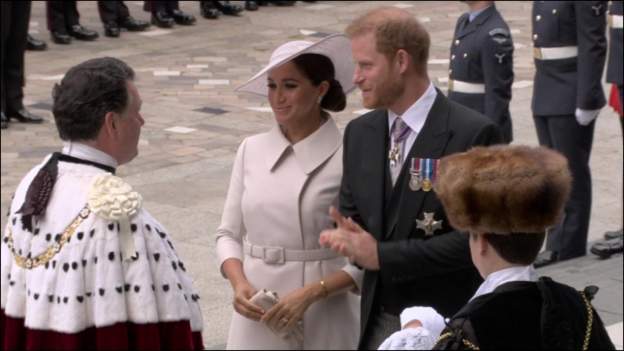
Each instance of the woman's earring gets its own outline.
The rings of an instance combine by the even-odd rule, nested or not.
[[[321,104],[322,98],[323,100],[324,95],[319,95],[317,102],[319,104]]]

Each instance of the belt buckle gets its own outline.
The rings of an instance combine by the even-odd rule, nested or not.
[[[285,263],[285,249],[281,247],[263,247],[263,261],[268,264],[280,264],[280,265]]]
[[[540,59],[541,61],[542,57],[542,53],[540,48],[534,47],[533,50],[533,54],[534,58]]]
[[[613,15],[608,15],[607,18],[608,26],[609,28],[613,28]]]
[[[453,79],[449,79],[448,82],[448,91],[453,91],[453,84],[454,80]]]

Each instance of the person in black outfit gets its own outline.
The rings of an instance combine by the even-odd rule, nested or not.
[[[123,28],[129,31],[142,31],[146,29],[151,25],[148,22],[136,19],[131,16],[127,7],[123,1],[97,1],[99,14],[105,29],[105,35],[108,37],[119,37],[122,28]]]
[[[435,190],[445,209],[452,226],[468,234],[473,262],[485,280],[471,299],[447,324],[439,314],[422,307],[409,308],[400,315],[405,328],[384,342],[382,349],[389,349],[396,345],[415,344],[425,349],[455,350],[460,349],[575,350],[611,350],[615,349],[600,317],[590,303],[599,288],[590,286],[581,291],[538,275],[532,265],[544,241],[546,228],[558,222],[570,192],[572,179],[566,158],[557,152],[544,147],[513,146],[475,147],[469,151],[443,158],[440,165],[440,175]]]
[[[194,24],[196,20],[194,16],[184,12],[179,9],[179,4],[177,0],[169,0],[165,1],[144,1],[144,10],[151,12],[151,23],[162,28],[170,28],[176,23],[180,25],[190,25]]]
[[[70,44],[72,37],[79,40],[88,41],[96,40],[99,36],[97,32],[86,28],[79,23],[79,14],[77,8],[77,1],[46,1],[47,20],[48,30],[50,31],[53,42],[60,44]]]
[[[512,84],[514,79],[513,66],[513,42],[508,25],[498,11],[493,1],[466,1],[470,10],[458,19],[450,51],[450,61],[448,98],[461,104],[484,114],[496,123],[499,127],[506,143],[510,143],[513,139],[512,128],[509,106],[512,94]]]
[[[24,123],[41,123],[43,119],[31,113],[24,108],[23,103],[23,87],[25,83],[24,66],[24,54],[26,49],[28,26],[30,17],[31,5],[31,1],[0,1],[1,11],[1,114],[0,125],[1,129],[6,129],[10,119],[15,119],[19,122]]]
[[[448,224],[442,207],[431,187],[435,180],[437,162],[442,156],[463,151],[477,145],[487,145],[501,141],[498,126],[485,116],[448,99],[428,80],[427,61],[430,42],[429,34],[413,15],[403,10],[387,7],[374,10],[354,20],[347,29],[356,66],[354,81],[362,91],[363,106],[374,110],[350,122],[345,129],[343,145],[343,174],[339,199],[340,213],[356,222],[362,229],[352,232],[339,229],[322,232],[320,239],[321,244],[349,258],[365,270],[361,293],[361,334],[358,348],[376,349],[387,336],[400,329],[398,314],[408,305],[430,305],[448,315],[456,313],[480,284],[480,278],[470,260],[467,236],[452,230]],[[376,38],[381,36],[385,45],[380,46]],[[384,31],[376,29],[383,26]]]
[[[606,102],[601,80],[606,56],[606,1],[534,1],[532,19],[535,71],[532,105],[533,116],[540,145],[555,149],[567,157],[573,177],[572,191],[561,223],[551,229],[547,239],[546,251],[540,253],[535,263],[537,267],[586,255],[587,242],[592,200],[592,184],[589,162],[592,146],[596,118]]]

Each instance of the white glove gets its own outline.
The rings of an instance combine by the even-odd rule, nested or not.
[[[589,125],[598,115],[601,109],[593,110],[586,110],[578,108],[576,108],[575,112],[575,116],[577,121],[580,125],[585,126]]]
[[[437,337],[435,337],[426,329],[422,327],[416,328],[409,328],[398,331],[394,333],[390,336],[379,346],[379,350],[431,350],[435,344]]]
[[[427,329],[433,337],[437,338],[446,326],[443,317],[434,309],[430,307],[423,307],[417,306],[404,309],[400,315],[401,325],[403,329],[410,322],[414,320],[420,321],[423,327]]]

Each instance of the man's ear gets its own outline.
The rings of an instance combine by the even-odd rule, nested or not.
[[[398,67],[398,72],[402,74],[406,72],[409,66],[410,59],[411,59],[409,54],[406,50],[402,49],[399,49],[396,54],[395,57],[395,62]]]
[[[102,129],[106,131],[107,134],[111,136],[115,136],[117,134],[118,128],[118,123],[116,118],[117,114],[114,112],[109,112],[105,115],[103,124]]]

